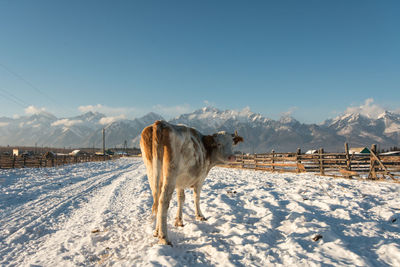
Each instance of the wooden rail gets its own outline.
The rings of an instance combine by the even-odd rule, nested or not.
[[[50,167],[54,167],[62,165],[79,163],[84,162],[89,162],[109,160],[117,157],[107,156],[104,159],[104,155],[77,156],[71,156],[67,155],[59,156],[55,156],[52,158],[48,158],[41,156],[30,156],[26,157],[22,156],[10,156],[0,155],[0,169],[21,168],[29,168]]]
[[[350,178],[355,177],[363,177],[376,180],[389,178],[400,182],[400,156],[390,156],[377,154],[372,146],[370,154],[348,154],[348,146],[345,153],[325,153],[321,148],[317,154],[301,154],[300,149],[295,153],[276,153],[275,151],[265,154],[237,155],[235,161],[223,166],[227,167],[258,170],[277,172],[294,172],[298,173],[305,172],[311,172],[329,176]]]

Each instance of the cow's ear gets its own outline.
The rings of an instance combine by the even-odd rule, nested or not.
[[[236,145],[240,142],[243,142],[244,138],[243,140],[243,137],[236,135],[235,135],[233,139],[234,145]]]
[[[203,142],[206,148],[212,148],[217,147],[217,144],[213,136],[209,135],[203,137]]]

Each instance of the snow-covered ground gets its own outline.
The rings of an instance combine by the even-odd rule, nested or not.
[[[187,189],[184,213],[184,228],[172,227],[177,205],[175,196],[169,212],[169,235],[174,246],[160,246],[152,235],[153,223],[151,216],[152,200],[142,159],[121,159],[117,161],[88,163],[52,168],[34,169],[0,170],[0,266],[187,266],[219,265],[224,266],[339,266],[400,266],[400,184],[327,178],[308,174],[279,174],[246,170],[216,168],[211,171],[204,185],[201,200],[203,211],[208,220],[204,222],[195,221],[192,194]]]

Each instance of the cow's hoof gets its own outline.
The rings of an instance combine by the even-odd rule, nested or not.
[[[158,231],[156,229],[154,232],[153,230],[153,235],[154,237],[158,237]]]
[[[175,227],[183,227],[184,226],[183,221],[184,220],[180,219],[176,218],[175,221],[175,225],[174,223]]]
[[[168,245],[172,247],[172,243],[166,239],[164,238],[160,238],[158,244],[163,245]]]
[[[206,221],[207,219],[203,216],[196,216],[196,220],[199,221]]]

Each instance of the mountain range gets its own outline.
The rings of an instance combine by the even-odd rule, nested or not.
[[[168,122],[175,124],[184,124],[197,129],[204,134],[210,134],[220,131],[237,132],[246,140],[235,149],[243,152],[256,153],[269,152],[273,149],[278,152],[294,152],[298,147],[304,151],[323,147],[326,151],[343,151],[345,142],[349,143],[351,147],[369,146],[376,143],[380,148],[388,148],[392,146],[398,146],[400,142],[400,114],[386,111],[377,118],[370,118],[358,113],[349,113],[327,120],[320,124],[304,124],[289,116],[282,117],[278,120],[273,120],[252,112],[247,108],[240,111],[234,110],[221,110],[211,107],[206,107],[187,114],[180,115]],[[102,147],[102,129],[106,127],[106,147],[122,147],[126,140],[128,147],[139,146],[140,134],[143,128],[157,120],[164,119],[154,112],[133,120],[123,119],[111,121],[103,114],[95,112],[89,112],[76,117],[60,119],[49,113],[43,111],[34,115],[15,118],[0,117],[0,146],[43,146],[72,148],[81,147]]]

